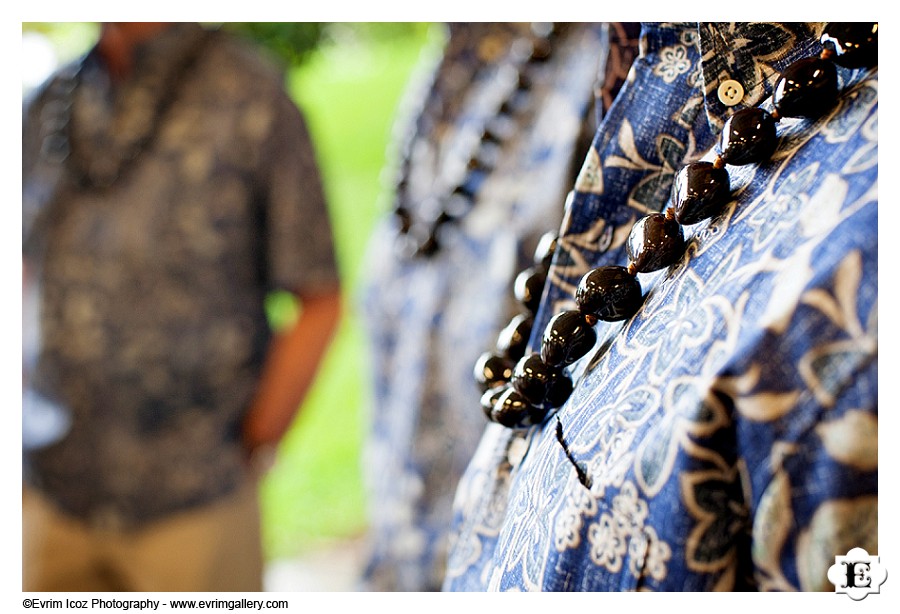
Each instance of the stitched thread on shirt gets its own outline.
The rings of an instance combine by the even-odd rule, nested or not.
[[[585,488],[590,489],[592,482],[590,478],[585,471],[582,466],[578,464],[569,450],[564,440],[561,422],[557,416],[556,429],[556,437],[564,452],[566,457],[570,462],[574,468],[579,481]]]

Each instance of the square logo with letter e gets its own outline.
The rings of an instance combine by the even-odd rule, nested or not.
[[[835,585],[835,592],[847,594],[851,599],[858,601],[864,599],[868,594],[880,592],[880,587],[885,581],[887,577],[887,570],[881,565],[879,556],[870,556],[867,551],[861,548],[853,548],[845,556],[835,556],[835,564],[830,567],[827,573],[828,580]]]

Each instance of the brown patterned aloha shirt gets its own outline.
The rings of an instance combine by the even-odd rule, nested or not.
[[[37,303],[39,335],[26,354],[27,383],[24,404],[25,479],[68,512],[91,521],[127,527],[223,496],[237,485],[242,463],[239,426],[256,386],[270,335],[264,307],[265,294],[277,288],[308,292],[337,278],[328,217],[313,152],[303,119],[283,90],[280,76],[244,44],[185,22],[138,48],[132,77],[112,83],[96,51],[56,73],[25,105],[23,142],[23,256]]]

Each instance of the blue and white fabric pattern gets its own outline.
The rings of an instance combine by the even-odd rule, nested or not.
[[[767,163],[729,168],[734,198],[719,217],[685,228],[688,248],[680,262],[662,271],[638,275],[646,296],[640,312],[625,322],[599,323],[597,348],[570,368],[576,388],[567,402],[542,425],[520,432],[490,424],[457,490],[446,590],[608,591],[835,590],[825,574],[836,558],[855,546],[877,553],[877,229],[878,69],[839,69],[840,102],[819,120],[781,119],[779,148]],[[714,159],[714,146],[725,120],[735,110],[758,105],[771,110],[769,98],[780,71],[797,59],[817,54],[822,24],[656,24],[644,24],[639,58],[596,135],[564,215],[560,239],[530,345],[539,348],[541,330],[554,313],[574,307],[573,292],[582,274],[601,264],[627,265],[624,243],[632,224],[645,214],[665,209],[675,173],[689,161]],[[727,108],[716,96],[720,82],[736,79],[746,91],[739,105]]]

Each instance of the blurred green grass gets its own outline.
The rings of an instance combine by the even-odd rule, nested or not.
[[[366,527],[365,498],[360,470],[360,454],[365,434],[366,383],[367,369],[363,337],[354,300],[360,273],[360,264],[372,226],[384,208],[385,186],[381,178],[398,103],[425,46],[436,42],[435,30],[425,24],[398,34],[323,46],[308,61],[288,73],[288,89],[305,114],[316,146],[328,198],[345,295],[344,319],[312,389],[298,417],[279,449],[277,464],[262,484],[263,537],[267,558],[294,556],[327,542],[359,536]]]

